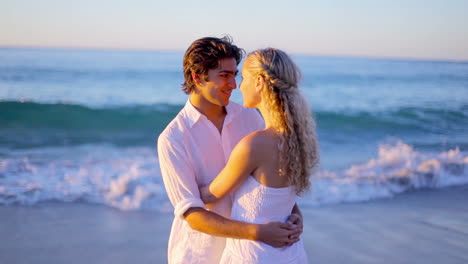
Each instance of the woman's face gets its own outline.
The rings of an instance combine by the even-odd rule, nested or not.
[[[256,81],[256,76],[249,72],[248,70],[250,66],[250,62],[249,58],[247,58],[244,64],[241,75],[242,75],[242,80],[240,85],[240,89],[243,97],[243,103],[244,107],[251,108],[256,108],[258,104],[261,100],[260,94],[257,92]]]

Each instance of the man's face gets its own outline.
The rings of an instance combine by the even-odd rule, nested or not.
[[[212,104],[222,106],[226,106],[229,102],[232,90],[237,88],[235,77],[238,71],[237,68],[237,64],[235,58],[226,58],[220,60],[218,68],[208,70],[208,75],[207,81],[202,81],[202,85],[198,88],[203,98]]]

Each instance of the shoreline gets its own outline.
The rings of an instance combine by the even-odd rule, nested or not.
[[[309,263],[468,263],[468,185],[463,185],[441,189],[429,189],[407,192],[394,197],[355,203],[346,203],[302,208],[305,221],[302,238],[309,258]],[[163,213],[155,211],[121,211],[101,205],[78,203],[46,202],[31,206],[0,206],[0,263],[167,263],[167,242],[173,217],[171,213]]]

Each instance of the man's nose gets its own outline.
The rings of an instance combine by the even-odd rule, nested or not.
[[[232,89],[236,89],[237,87],[236,81],[235,77],[231,77],[230,79],[229,77],[228,86]]]

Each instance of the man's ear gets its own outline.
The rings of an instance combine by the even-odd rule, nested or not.
[[[192,78],[197,86],[199,86],[203,85],[203,81],[201,77],[199,77],[201,76],[192,72],[191,74]]]
[[[264,86],[265,81],[263,76],[259,75],[258,75],[255,80],[255,84],[256,92],[261,92]]]

